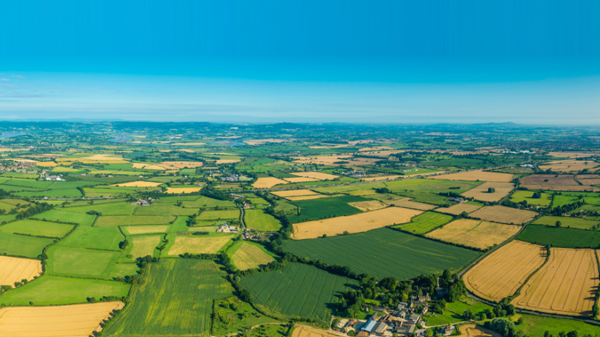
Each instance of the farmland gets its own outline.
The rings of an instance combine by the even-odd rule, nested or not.
[[[471,198],[482,201],[489,201],[487,202],[499,201],[513,191],[514,187],[514,183],[486,182],[470,190],[463,193],[462,194],[464,197]],[[495,192],[489,192],[489,189],[493,189]]]
[[[532,222],[534,224],[550,226],[555,226],[557,222],[561,222],[561,226],[569,228],[586,229],[592,229],[599,225],[600,225],[600,221],[596,220],[589,220],[580,218],[572,217],[548,216],[544,216]]]
[[[237,219],[240,217],[240,213],[237,209],[235,210],[213,211],[205,211],[200,214],[196,219],[200,221],[205,220],[220,220],[233,219]]]
[[[249,242],[242,242],[231,256],[231,258],[234,264],[238,269],[243,270],[257,267],[261,265],[265,265],[269,263],[274,260],[272,256],[266,252],[262,246]]]
[[[426,236],[430,238],[465,246],[485,250],[494,245],[502,243],[517,233],[522,228],[518,226],[502,224],[491,222],[468,219],[459,219],[429,233]]]
[[[273,271],[252,275],[242,279],[241,285],[253,294],[256,303],[264,310],[289,317],[299,317],[310,318],[322,323],[328,323],[332,313],[328,306],[336,301],[336,295],[348,288],[353,288],[357,286],[357,282],[347,278],[336,276],[311,266],[289,262],[282,271]]]
[[[549,206],[552,201],[552,196],[547,193],[541,193],[539,198],[533,198],[535,191],[516,191],[511,197],[511,201],[515,203],[520,203],[524,201],[531,205]]]
[[[76,223],[82,226],[92,226],[97,216],[86,214],[74,213],[66,211],[56,210],[52,210],[50,211],[35,215],[34,218],[41,220],[45,220],[52,221],[60,220],[61,222],[72,223]]]
[[[148,255],[152,256],[155,249],[159,244],[161,240],[161,236],[157,235],[147,236],[137,236],[132,238],[131,242],[133,246],[129,254],[133,256],[133,260],[139,257],[143,257]]]
[[[35,277],[39,276],[42,271],[41,261],[37,260],[18,258],[4,256],[0,256],[0,285],[12,285],[16,282],[20,282],[24,279],[31,281]]]
[[[271,232],[276,231],[282,226],[277,219],[261,210],[245,210],[245,222],[247,227],[260,231],[264,231]]]
[[[207,236],[203,237],[195,236],[176,236],[172,245],[167,251],[167,254],[174,256],[186,253],[195,254],[215,254],[233,238],[233,235],[221,235],[217,236]]]
[[[332,217],[342,216],[346,216],[361,213],[360,209],[351,206],[350,203],[367,201],[363,198],[354,196],[342,196],[340,197],[332,197],[328,198],[311,200],[293,201],[293,203],[299,207],[299,214],[295,216],[290,216],[289,220],[294,223],[316,220]]]
[[[552,171],[569,172],[578,172],[586,169],[591,170],[599,165],[599,164],[592,161],[572,160],[561,160],[557,161],[554,161],[538,166],[543,170],[551,169]]]
[[[463,275],[463,279],[468,289],[478,296],[490,300],[498,302],[503,299],[514,294],[517,290],[533,272],[543,264],[546,258],[546,251],[544,247],[515,240],[493,252],[469,270]]]
[[[575,180],[573,175],[531,175],[521,179],[521,186],[534,190],[546,190],[569,191],[600,191],[600,189],[593,187],[581,185]]]
[[[389,207],[384,209],[347,216],[315,221],[305,222],[294,225],[293,239],[303,239],[314,238],[325,235],[330,236],[342,234],[345,232],[352,233],[358,233],[399,223],[404,223],[408,222],[414,217],[422,213],[421,211],[412,210],[398,207]]]
[[[595,251],[590,249],[574,249],[552,248],[549,260],[524,286],[520,295],[514,301],[515,306],[532,310],[560,314],[590,316],[594,300],[594,294],[598,286],[598,265]]]
[[[471,250],[437,242],[391,229],[384,228],[358,234],[347,235],[323,239],[299,240],[292,240],[284,241],[283,249],[299,256],[317,259],[326,263],[347,266],[357,273],[365,273],[381,278],[392,276],[400,280],[410,279],[422,274],[428,274],[448,269],[458,270],[481,254]],[[403,259],[381,259],[382,256],[403,256]],[[370,246],[368,250],[362,249],[366,246]]]
[[[213,262],[202,260],[178,259],[164,259],[160,263],[151,266],[150,272],[146,274],[146,281],[144,285],[136,288],[132,291],[131,302],[123,311],[106,329],[104,334],[108,336],[127,335],[141,335],[148,336],[193,334],[198,335],[206,332],[209,328],[211,314],[212,300],[231,296],[232,290],[228,282],[224,279],[224,275]]]
[[[438,227],[446,224],[453,220],[453,217],[446,215],[433,212],[427,212],[413,218],[410,223],[393,226],[396,228],[415,234],[424,234],[433,230]]]
[[[454,215],[458,215],[464,212],[469,213],[471,213],[481,208],[481,206],[464,203],[462,203],[446,208],[438,208],[436,211],[443,213],[451,214]]]
[[[459,329],[462,335],[464,335],[468,337],[502,337],[502,335],[498,333],[488,329],[486,329],[480,326],[476,326],[475,324],[472,324],[468,325],[460,325]]]
[[[37,256],[41,254],[44,247],[54,242],[54,239],[33,237],[0,232],[0,241],[2,244],[0,247],[0,254],[5,254],[22,257],[36,258]]]
[[[580,229],[551,227],[543,225],[530,225],[519,235],[518,239],[525,241],[542,245],[546,245],[548,244],[554,247],[573,248],[597,248],[600,244],[600,232],[596,231],[589,231]]]
[[[158,216],[100,216],[93,225],[96,227],[115,227],[129,225],[161,225],[168,224],[175,220],[176,216],[164,215]]]
[[[147,226],[139,225],[137,226],[125,226],[121,228],[126,234],[133,235],[137,234],[158,233],[166,233],[168,230],[170,226],[165,226],[157,225]]]
[[[0,226],[0,231],[7,233],[13,233],[44,237],[59,238],[64,236],[73,229],[73,225],[62,224],[58,223],[44,221],[30,220],[21,220]]]
[[[501,173],[491,172],[485,172],[482,170],[477,170],[473,171],[469,171],[436,176],[428,178],[431,179],[456,180],[473,181],[499,182],[506,183],[510,182],[512,179],[512,174]]]
[[[421,210],[425,211],[434,209],[437,207],[434,205],[432,205],[413,201],[409,198],[401,198],[399,199],[385,201],[386,204],[402,207],[414,209]]]
[[[326,331],[309,326],[301,325],[297,325],[299,326],[296,326],[291,337],[335,337],[339,335],[337,335],[329,333]]]
[[[79,227],[66,238],[57,243],[58,246],[66,246],[70,247],[83,248],[107,250],[119,250],[119,243],[125,239],[117,227],[100,228],[94,227]]]
[[[135,275],[138,269],[136,265],[117,265],[116,262],[120,255],[120,252],[105,251],[97,250],[75,248],[56,246],[52,246],[48,251],[49,259],[47,269],[48,275],[85,277],[96,278],[111,279],[114,277],[130,275]]]
[[[124,304],[121,302],[106,302],[102,303],[86,304],[51,307],[39,307],[31,308],[25,307],[0,309],[0,335],[7,336],[22,337],[42,337],[46,336],[61,337],[86,336],[92,335],[94,331],[98,331],[98,328],[103,319],[107,319],[112,311],[122,309]]]
[[[531,221],[536,215],[536,213],[531,211],[517,209],[500,206],[486,206],[472,213],[470,213],[470,217],[476,218],[487,221],[497,222],[511,224],[522,224],[526,222]]]
[[[252,186],[256,188],[270,188],[277,185],[282,184],[287,184],[288,182],[283,180],[272,177],[268,177],[264,178],[258,178],[257,180]]]

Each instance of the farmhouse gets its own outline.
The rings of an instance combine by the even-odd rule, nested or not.
[[[221,225],[220,223],[218,230],[217,228],[216,232],[223,233],[238,232],[239,229],[237,227],[228,225],[226,223],[222,223]]]

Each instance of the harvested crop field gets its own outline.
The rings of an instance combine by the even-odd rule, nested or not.
[[[600,185],[600,175],[577,175],[575,179],[584,185],[592,186],[590,185]]]
[[[308,189],[304,189],[300,190],[296,190],[284,191],[272,192],[272,194],[276,195],[283,198],[301,196],[308,196],[319,195],[319,194]]]
[[[552,171],[569,172],[578,172],[582,170],[587,169],[591,170],[600,164],[590,160],[560,160],[558,161],[553,161],[539,166],[540,169],[543,170],[551,169]]]
[[[500,244],[517,233],[521,228],[520,226],[501,224],[492,222],[467,219],[459,219],[445,225],[441,228],[434,230],[425,236],[443,241],[484,250],[496,244]]]
[[[359,178],[363,181],[373,181],[388,180],[392,180],[402,177],[399,175],[389,175],[385,176],[379,176],[369,177]]]
[[[165,170],[165,167],[159,165],[147,163],[133,163],[133,168],[141,169],[156,170]]]
[[[178,255],[186,253],[195,254],[216,254],[230,239],[234,237],[233,235],[225,235],[221,236],[200,237],[196,236],[177,236],[173,245],[168,251],[168,255]]]
[[[341,234],[346,231],[350,233],[358,233],[395,224],[410,222],[413,217],[423,213],[420,211],[397,207],[389,207],[384,209],[347,216],[326,219],[293,224],[294,228],[293,239],[303,239],[316,238],[325,235],[332,236]]]
[[[163,167],[165,169],[174,169],[191,168],[203,167],[203,162],[183,161],[166,161],[158,164],[159,165]]]
[[[471,213],[481,208],[482,206],[463,203],[462,203],[446,208],[439,208],[435,211],[448,214],[457,215],[461,214],[463,212]]]
[[[155,187],[161,185],[162,183],[153,182],[145,181],[133,181],[135,182],[122,183],[113,185],[111,186],[124,187]]]
[[[317,194],[315,195],[297,196],[286,197],[286,199],[290,200],[291,201],[298,201],[307,200],[318,199],[322,198],[329,197],[328,195],[321,195]]]
[[[487,182],[485,183],[463,193],[462,192],[462,196],[469,198],[473,198],[477,200],[493,202],[494,201],[499,201],[513,191],[514,187],[513,183]],[[489,188],[494,188],[495,192],[491,193],[487,192]]]
[[[232,260],[236,267],[241,270],[244,270],[252,268],[256,268],[261,265],[265,265],[275,260],[274,258],[266,253],[257,245],[252,243],[246,242],[242,242],[242,244],[232,256]]]
[[[514,240],[495,251],[486,257],[469,270],[463,275],[463,279],[468,289],[478,296],[490,300],[498,302],[503,299],[514,294],[517,290],[533,272],[543,264],[546,258],[546,249],[542,246],[527,243],[522,241]]]
[[[468,337],[502,337],[502,335],[498,333],[488,329],[486,329],[480,326],[476,326],[475,324],[470,324],[466,325],[460,325],[459,327],[459,331],[460,331],[462,335],[464,335]]]
[[[166,191],[166,193],[173,194],[181,194],[199,192],[203,187],[199,186],[201,187],[192,187],[176,188],[168,187]]]
[[[378,210],[389,206],[377,200],[369,200],[371,201],[367,201],[355,202],[349,203],[349,205],[358,209],[364,212]]]
[[[531,220],[535,217],[537,213],[530,211],[517,209],[501,206],[486,206],[470,214],[470,217],[477,218],[483,220],[511,224],[522,224]]]
[[[16,281],[20,282],[24,279],[31,280],[36,276],[40,275],[42,271],[41,261],[38,260],[19,258],[4,256],[0,256],[0,285],[13,285]]]
[[[451,174],[441,175],[427,178],[429,179],[454,180],[475,181],[498,182],[502,182],[507,183],[511,181],[513,177],[512,174],[492,172],[485,172],[482,170],[474,170],[476,171],[471,171],[455,173]]]
[[[258,178],[257,180],[252,186],[256,188],[270,188],[277,185],[281,184],[285,184],[289,183],[285,181],[277,178],[271,177],[266,177],[264,178]]]
[[[438,206],[412,201],[412,199],[410,198],[403,198],[401,199],[392,200],[388,201],[385,201],[386,204],[402,207],[420,210],[426,211],[427,210],[431,210],[437,207]]]
[[[573,175],[533,175],[522,178],[520,181],[521,186],[534,190],[547,190],[570,191],[600,191],[600,189],[593,187],[581,185],[575,180]]]
[[[301,325],[297,325],[294,329],[294,330],[291,337],[339,337],[339,335],[335,334],[328,333],[327,331],[308,326]]]
[[[301,177],[309,178],[319,180],[332,180],[338,177],[338,176],[331,174],[320,172],[294,172],[289,174],[294,175]]]
[[[520,295],[513,301],[514,305],[521,308],[557,314],[591,316],[594,300],[594,294],[598,286],[598,266],[594,250],[588,249],[578,249],[552,248],[549,260],[527,283],[523,288]]]
[[[104,302],[100,303],[68,305],[64,306],[38,307],[11,307],[0,309],[0,336],[23,337],[87,337],[93,334],[93,332],[101,330],[100,324],[103,320],[108,318],[110,313],[114,310],[120,310],[125,305],[121,302]]]
[[[132,255],[134,259],[141,257],[148,256],[148,255],[152,256],[155,248],[159,245],[161,240],[161,236],[157,235],[150,236],[138,236],[131,239],[133,246],[129,254]]]
[[[581,151],[577,152],[550,152],[547,154],[554,157],[573,158],[586,158],[596,156],[598,156],[600,153],[599,151]]]
[[[157,233],[162,233],[167,232],[169,226],[166,226],[156,225],[154,226],[131,226],[123,227],[122,229],[132,235],[138,234]]]
[[[291,178],[284,178],[285,181],[292,183],[310,182],[318,181],[318,180],[310,178],[300,177],[293,177]]]

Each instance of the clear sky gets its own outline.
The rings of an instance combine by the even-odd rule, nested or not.
[[[16,1],[3,2],[0,35],[0,120],[81,118],[172,121],[263,122],[364,122],[372,123],[503,122],[557,124],[600,124],[600,1],[383,1],[259,1],[147,1]]]

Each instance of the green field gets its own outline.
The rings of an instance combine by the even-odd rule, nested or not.
[[[129,203],[121,202],[117,203],[113,202],[111,203],[101,203],[90,205],[83,206],[79,207],[73,207],[65,208],[64,210],[69,212],[82,213],[86,213],[92,211],[101,212],[104,216],[111,215],[131,215],[136,208],[141,207],[136,205],[130,205]]]
[[[337,276],[311,266],[295,263],[290,263],[281,271],[266,272],[252,275],[242,279],[241,285],[249,290],[254,297],[255,302],[259,307],[268,312],[279,313],[291,318],[296,317],[310,318],[322,323],[328,324],[332,314],[330,307],[337,299],[338,294],[348,288],[353,288],[357,287],[357,282],[348,278]]]
[[[57,190],[52,190],[30,191],[18,192],[14,194],[23,197],[37,197],[60,198],[78,198],[82,197],[81,192],[77,189],[61,189]]]
[[[594,336],[600,335],[600,326],[591,325],[577,320],[567,319],[561,319],[524,314],[520,314],[523,319],[523,325],[517,325],[517,331],[523,331],[528,336],[544,336],[545,331],[549,331],[554,336],[559,336],[559,332],[566,332],[577,331],[579,336],[583,336],[587,334]]]
[[[196,197],[197,199],[193,201],[182,201],[183,206],[187,207],[196,208],[212,208],[216,207],[225,208],[237,208],[234,202],[226,200],[219,200],[203,196],[199,197]],[[183,198],[179,200],[184,200]]]
[[[362,213],[360,210],[349,205],[349,203],[354,202],[368,201],[368,199],[355,196],[342,196],[340,197],[334,197],[315,199],[311,200],[293,201],[292,203],[298,206],[300,210],[300,215],[288,216],[291,223],[296,223],[321,219],[331,217],[345,216]]]
[[[215,335],[220,336],[238,331],[261,324],[270,323],[277,323],[278,321],[269,317],[265,316],[257,311],[249,304],[240,300],[236,297],[228,297],[230,298],[219,299],[215,301],[214,309],[213,330]],[[273,336],[275,335],[269,334],[267,336]]]
[[[510,201],[516,203],[520,203],[527,200],[527,204],[532,205],[545,206],[549,206],[552,201],[552,195],[547,193],[541,193],[541,198],[537,199],[532,197],[535,191],[516,191],[511,197]]]
[[[568,227],[582,229],[592,229],[595,225],[600,225],[600,221],[596,220],[590,220],[579,218],[571,217],[549,216],[544,216],[532,222],[535,224],[550,226],[555,226],[556,222],[560,221],[563,227]]]
[[[414,201],[438,205],[451,205],[452,203],[448,201],[449,197],[441,196],[437,193],[446,192],[462,193],[475,187],[483,183],[482,182],[466,181],[439,180],[435,179],[407,179],[405,180],[401,180],[385,182],[385,185],[393,192],[405,196],[413,198]],[[450,187],[459,187],[456,189],[450,189]]]
[[[412,218],[410,223],[398,225],[392,227],[397,228],[415,234],[424,234],[429,232],[436,228],[446,224],[453,220],[453,217],[448,215],[432,212],[427,212]]]
[[[144,284],[133,289],[131,296],[131,301],[121,314],[114,319],[104,332],[104,336],[162,336],[185,335],[199,335],[209,330],[213,300],[231,296],[232,292],[231,286],[225,279],[225,274],[219,270],[218,266],[210,261],[172,258],[162,260],[157,264],[153,264]]]
[[[562,227],[560,228],[541,225],[528,225],[524,231],[519,235],[518,239],[532,243],[543,245],[551,244],[553,247],[574,248],[596,248],[600,246],[600,232],[577,229],[571,229]]]
[[[297,255],[319,260],[326,263],[347,266],[357,273],[364,273],[382,278],[392,276],[400,280],[410,279],[423,274],[430,274],[448,269],[459,270],[480,255],[480,253],[467,249],[426,239],[421,237],[386,228],[362,233],[333,237],[303,240],[284,240],[283,249]]]
[[[292,204],[288,201],[284,199],[280,199],[275,201],[274,200],[273,207],[276,212],[282,212],[287,215],[296,215],[297,213],[297,206]]]
[[[4,254],[16,256],[35,258],[42,253],[44,247],[54,242],[53,239],[33,237],[0,232],[0,242],[2,243],[0,246],[0,254]]]
[[[176,219],[176,216],[166,215],[156,215],[154,216],[99,216],[94,225],[94,227],[114,227],[130,225],[163,225],[168,224]]]
[[[18,186],[31,188],[38,189],[45,189],[55,183],[52,181],[39,181],[27,179],[28,180],[13,179],[4,183],[5,185]]]
[[[35,219],[54,221],[58,220],[62,222],[72,223],[76,223],[82,226],[92,226],[97,216],[88,214],[74,213],[70,212],[61,210],[53,210],[35,215]]]
[[[272,216],[268,214],[261,210],[245,210],[245,222],[247,227],[253,229],[264,232],[273,232],[279,230],[281,226],[280,222]]]
[[[137,216],[154,216],[161,215],[159,216],[170,215],[181,215],[185,216],[192,215],[198,212],[198,208],[194,208],[186,206],[185,208],[177,206],[171,203],[160,202],[159,204],[158,202],[150,205],[151,206],[140,207],[136,209],[134,214]]]
[[[93,297],[97,299],[107,296],[126,297],[129,291],[130,285],[119,282],[63,277],[57,277],[45,275],[37,279],[30,282],[24,286],[7,292],[0,297],[0,304],[9,305],[29,305],[31,301],[36,305],[52,305],[63,304],[86,303],[88,298]]]
[[[261,265],[265,265],[273,261],[276,255],[266,250],[265,247],[257,243],[249,241],[240,241],[235,242],[231,247],[227,248],[227,253],[232,260],[233,263],[238,269],[243,270],[251,268],[256,268]]]
[[[240,211],[236,209],[235,210],[231,210],[209,211],[205,211],[200,214],[197,218],[198,221],[209,220],[214,220],[239,219],[240,215]]]
[[[138,269],[137,265],[131,264],[115,264],[122,252],[96,250],[66,247],[60,246],[51,246],[47,252],[48,256],[47,271],[48,275],[63,276],[70,276],[109,279],[120,276],[135,275]]]
[[[119,250],[119,243],[125,239],[125,238],[118,228],[114,227],[99,228],[97,227],[84,227],[79,227],[67,237],[59,242],[57,245],[79,248],[83,248],[107,250]]]
[[[63,224],[45,221],[31,220],[20,220],[0,226],[0,231],[7,233],[14,233],[55,238],[61,238],[73,229],[74,225]]]

